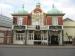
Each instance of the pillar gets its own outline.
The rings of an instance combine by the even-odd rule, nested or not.
[[[63,40],[62,42],[63,37],[62,33],[63,35],[62,29],[59,35],[59,45],[63,45]]]
[[[51,45],[51,35],[52,35],[51,31],[48,31],[48,45]]]
[[[16,39],[17,35],[16,37],[16,33],[17,32],[13,31],[13,44],[15,44]]]
[[[27,31],[25,29],[24,36],[25,46],[27,44],[28,36],[27,35]]]
[[[25,44],[28,44],[29,36],[29,32],[27,30],[26,33],[27,43]]]
[[[33,32],[33,42],[34,40],[34,30]]]
[[[47,38],[47,46],[48,44],[48,39],[49,35],[48,34],[48,30],[46,34]]]

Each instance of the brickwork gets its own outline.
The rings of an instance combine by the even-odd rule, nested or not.
[[[47,16],[46,20],[47,18],[47,25],[52,25],[52,20],[51,16]]]
[[[4,36],[4,44],[11,44],[13,40],[12,37],[12,32],[10,31],[5,31]]]
[[[62,16],[59,16],[58,19],[58,23],[59,25],[63,25],[63,20]]]

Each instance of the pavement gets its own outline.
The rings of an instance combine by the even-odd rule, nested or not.
[[[0,48],[74,48],[75,50],[75,46],[70,45],[60,46],[46,46],[34,45],[0,45]]]

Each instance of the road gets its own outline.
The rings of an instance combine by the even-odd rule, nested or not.
[[[29,47],[21,48],[22,47],[18,48],[7,48],[3,47],[5,48],[0,48],[0,56],[75,56],[75,48],[33,48]]]

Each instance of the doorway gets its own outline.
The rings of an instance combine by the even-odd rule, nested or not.
[[[34,45],[41,45],[41,32],[39,31],[35,31],[34,36]]]
[[[35,31],[34,36],[34,40],[41,40],[41,35],[40,31]]]
[[[58,45],[59,44],[58,41],[58,36],[54,35],[52,35],[51,38],[51,45]]]

